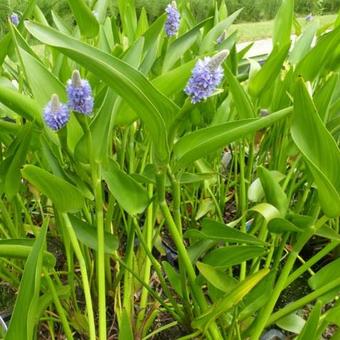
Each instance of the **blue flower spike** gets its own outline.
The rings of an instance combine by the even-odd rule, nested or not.
[[[68,80],[67,84],[68,104],[69,108],[74,111],[86,115],[90,115],[93,111],[94,99],[93,99],[91,86],[87,80],[81,79],[79,71],[75,70],[72,75],[72,78]]]
[[[171,37],[175,35],[178,31],[180,24],[180,14],[177,9],[177,5],[175,1],[173,1],[166,7],[165,11],[167,14],[167,19],[165,25],[165,31],[168,37]]]
[[[44,110],[44,120],[47,126],[51,128],[52,130],[57,131],[61,129],[66,125],[69,120],[70,114],[67,105],[60,102],[58,95],[54,94],[53,94],[50,101],[47,105]]]
[[[19,17],[17,13],[13,12],[10,16],[10,19],[13,25],[18,26],[20,21]]]
[[[191,98],[191,102],[195,104],[204,100],[211,96],[215,91],[217,87],[221,82],[224,74],[223,69],[221,65],[228,55],[230,51],[224,50],[211,57],[206,57],[202,60],[198,60],[192,72],[192,74],[184,91]]]

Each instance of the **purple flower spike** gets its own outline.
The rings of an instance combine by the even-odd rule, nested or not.
[[[47,125],[52,129],[56,131],[57,131],[64,127],[67,123],[69,119],[70,115],[69,110],[66,104],[61,104],[59,98],[56,94],[52,95],[51,101],[47,104],[47,105],[44,110],[44,120]]]
[[[90,115],[93,110],[94,100],[92,96],[92,92],[91,87],[88,81],[81,78],[78,70],[75,70],[72,75],[72,79],[68,80],[67,84],[68,102],[69,108],[74,111],[81,113],[85,115]]]
[[[184,91],[191,98],[191,102],[194,104],[206,99],[212,95],[216,88],[220,83],[223,77],[223,69],[221,65],[224,60],[228,54],[228,50],[223,50],[217,54],[213,57],[206,57],[202,60],[198,61],[193,69],[191,77]]]
[[[177,6],[175,1],[171,1],[173,2],[167,6],[165,10],[167,14],[167,19],[165,25],[165,30],[168,37],[174,36],[177,32],[179,28],[180,22],[180,15],[177,9]]]
[[[19,17],[17,13],[13,12],[10,16],[10,19],[13,25],[18,26],[20,21]]]

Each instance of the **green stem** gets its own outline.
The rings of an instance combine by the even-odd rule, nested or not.
[[[49,275],[49,274],[45,268],[43,268],[44,275],[47,282],[52,295],[54,304],[58,313],[65,332],[66,338],[72,340],[73,338],[72,332],[68,323],[64,308],[62,306],[57,293],[55,289],[54,285]]]
[[[174,219],[179,233],[182,238],[182,221],[180,208],[181,200],[180,184],[174,175],[173,175],[170,167],[168,167],[168,170],[171,182],[173,195],[173,203]],[[183,302],[185,310],[185,317],[186,321],[190,324],[190,320],[192,320],[192,310],[191,306],[189,302],[189,295],[185,270],[183,263],[181,258],[179,258],[179,269],[181,281],[181,287],[183,299]]]
[[[326,246],[306,262],[302,265],[289,276],[286,283],[285,287],[289,286],[290,284],[298,278],[306,271],[310,268],[321,259],[328,254],[336,247],[338,246],[340,242],[338,241],[332,241]]]
[[[0,198],[0,210],[2,214],[2,217],[4,221],[8,228],[12,238],[18,238],[17,230],[15,227],[9,214],[2,198]]]
[[[101,168],[102,167],[98,166],[98,176],[95,180],[95,188],[96,210],[97,234],[98,241],[97,250],[97,268],[98,290],[99,317],[99,339],[104,340],[107,338],[106,331],[106,293],[105,270],[105,238],[103,208],[102,188],[101,183]]]
[[[277,301],[282,291],[285,287],[287,279],[293,267],[297,257],[299,253],[302,249],[306,243],[314,233],[316,229],[323,225],[328,219],[328,218],[324,216],[317,221],[314,227],[311,227],[299,236],[287,260],[279,277],[272,293],[269,301],[261,312],[258,319],[252,334],[251,339],[254,340],[258,340],[267,324],[268,321]]]
[[[105,270],[105,238],[103,208],[103,203],[101,179],[101,165],[96,163],[94,153],[94,149],[91,132],[87,118],[86,116],[85,119],[84,125],[87,137],[89,157],[91,169],[93,188],[95,199],[96,218],[97,236],[97,273],[98,295],[99,324],[99,340],[106,340],[107,336],[106,331],[106,293]]]
[[[95,325],[93,309],[90,288],[87,271],[85,261],[83,256],[81,250],[76,234],[73,228],[70,220],[67,214],[64,213],[62,214],[66,229],[69,235],[71,243],[79,264],[82,280],[88,317],[89,331],[89,336],[90,340],[95,340],[96,338]]]
[[[245,233],[247,232],[246,227],[246,219],[247,199],[246,187],[245,176],[246,176],[245,171],[245,160],[244,162],[245,155],[244,148],[245,140],[240,146],[240,205],[242,220],[241,227],[241,231]],[[245,261],[241,263],[240,277],[240,281],[244,280],[246,276],[246,261]]]
[[[316,299],[334,289],[335,288],[340,286],[340,278],[337,279],[327,284],[311,293],[296,301],[289,304],[288,305],[277,312],[271,315],[266,324],[266,326],[268,326],[276,321],[293,312],[297,310]]]
[[[149,294],[167,310],[177,321],[180,321],[180,319],[167,304],[163,301],[161,297],[150,288],[149,284],[144,282],[136,273],[121,260],[118,256],[114,255],[114,259],[119,262],[122,267],[127,271],[144,287],[148,290]]]
[[[145,240],[145,246],[150,253],[152,249],[153,233],[153,202],[148,207],[144,233],[141,238],[141,239]],[[143,287],[141,295],[140,304],[140,312],[138,316],[137,323],[140,326],[143,322],[147,306],[148,296],[148,290]],[[144,250],[145,256],[144,268],[143,279],[145,283],[149,282],[150,276],[151,262],[150,258]],[[150,184],[148,189],[149,197],[151,198],[153,194],[153,186],[154,185]]]
[[[193,295],[201,310],[203,312],[207,310],[208,306],[204,296],[202,292],[195,282],[196,278],[195,272],[188,254],[182,241],[182,238],[174,221],[171,214],[167,204],[165,200],[165,172],[162,171],[157,173],[157,178],[156,176],[159,204],[161,209],[168,226],[169,230],[177,249],[178,253],[182,260],[184,266],[186,270]],[[217,340],[222,338],[215,322],[211,324],[209,329],[213,338]]]
[[[143,248],[146,254],[150,260],[153,266],[160,281],[161,286],[164,291],[164,292],[167,297],[178,315],[182,318],[184,317],[183,313],[180,308],[178,304],[174,298],[165,280],[163,275],[161,266],[153,256],[150,249],[149,248],[145,242],[141,231],[137,221],[134,218],[134,222],[135,230]]]

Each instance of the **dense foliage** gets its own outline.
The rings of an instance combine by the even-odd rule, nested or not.
[[[258,339],[274,326],[300,339],[320,339],[329,324],[340,326],[340,281],[338,260],[340,201],[339,151],[340,111],[339,64],[340,60],[340,19],[324,28],[314,19],[302,30],[294,19],[294,0],[283,0],[276,16],[271,54],[260,58],[247,58],[248,46],[241,50],[237,46],[237,32],[227,32],[241,12],[230,12],[224,3],[215,3],[214,15],[199,21],[188,1],[171,2],[155,20],[150,21],[146,10],[137,11],[133,1],[121,0],[113,12],[108,1],[67,0],[74,24],[70,25],[52,8],[42,11],[35,0],[29,0],[19,13],[8,13],[7,32],[0,41],[0,291],[9,295],[6,310],[0,306],[0,326],[6,340],[31,339],[150,339],[160,337],[175,339]],[[287,302],[282,296],[299,281],[306,286],[304,293]],[[300,35],[291,42],[292,25]],[[306,252],[314,241],[318,245]]]
[[[192,13],[197,20],[202,20],[214,14],[214,7],[216,2],[220,5],[224,1],[230,14],[241,8],[244,8],[236,20],[236,22],[255,22],[261,20],[268,20],[273,18],[281,4],[281,0],[192,0],[188,0]],[[310,14],[317,15],[317,14],[334,13],[340,9],[340,0],[296,0],[294,9],[296,14],[302,16]],[[66,22],[72,23],[72,16],[69,11],[67,0],[37,0],[37,4],[47,18],[50,19],[50,13],[51,9],[64,18]],[[162,14],[169,0],[135,0],[134,2],[137,12],[140,13],[141,9],[144,7],[150,20],[153,20]],[[13,11],[23,11],[29,0],[3,0],[0,4],[0,17],[2,20]],[[118,6],[118,0],[108,0],[108,7],[111,14],[119,15]],[[94,1],[88,1],[89,4]]]

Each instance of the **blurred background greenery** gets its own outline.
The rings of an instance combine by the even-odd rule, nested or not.
[[[238,18],[238,22],[255,22],[269,20],[273,18],[282,0],[177,0],[178,2],[183,1],[189,1],[193,14],[199,21],[213,14],[215,2],[219,4],[223,1],[226,3],[229,13],[231,13],[242,7],[244,8]],[[340,0],[295,0],[295,11],[298,15],[303,16],[309,14],[317,15],[333,13],[337,12],[340,8]],[[37,0],[38,5],[48,18],[52,8],[71,24],[73,20],[66,0]],[[21,12],[29,0],[0,0],[0,27],[4,30],[4,24],[9,14],[13,11]],[[162,13],[169,0],[135,0],[136,7],[140,9],[144,6],[150,18],[153,19]],[[117,0],[110,0],[110,10],[114,13],[117,6]],[[87,0],[90,5],[95,0]]]

